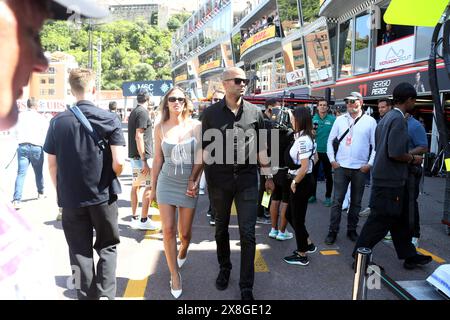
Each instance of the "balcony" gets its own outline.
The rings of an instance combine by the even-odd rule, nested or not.
[[[360,5],[364,4],[367,1],[363,0],[325,0],[320,7],[319,16],[323,16],[329,18],[339,18],[339,17]]]
[[[262,56],[275,50],[281,48],[281,38],[277,33],[275,24],[260,31],[254,35],[250,37],[243,42],[240,47],[241,60],[253,60],[254,58]]]
[[[209,73],[220,72],[222,71],[222,60],[220,59],[216,60],[214,60],[207,63],[203,64],[199,66],[199,74],[200,76],[204,76]]]

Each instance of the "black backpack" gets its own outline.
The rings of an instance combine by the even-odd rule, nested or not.
[[[294,163],[294,162],[290,155],[290,151],[295,141],[293,133],[291,137],[292,140],[284,151],[284,158],[285,164],[289,169],[290,170],[296,170],[300,168],[301,166]],[[313,148],[309,151],[312,151],[311,156],[310,154],[309,161],[314,156],[315,150],[314,141],[313,143]]]

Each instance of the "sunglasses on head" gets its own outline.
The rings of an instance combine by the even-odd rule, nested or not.
[[[236,85],[240,85],[243,81],[245,85],[248,85],[249,81],[249,79],[234,78],[232,79],[228,79],[225,81],[229,81],[233,80]]]
[[[349,104],[353,104],[357,101],[354,99],[348,99],[344,101],[346,102],[344,103]]]
[[[169,97],[168,100],[170,102],[174,102],[178,100],[180,103],[185,101],[185,98],[181,97]]]

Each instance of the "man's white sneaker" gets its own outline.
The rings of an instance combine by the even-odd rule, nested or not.
[[[360,211],[359,216],[360,217],[366,217],[370,215],[371,211],[370,207],[365,208],[364,210]]]
[[[279,232],[279,231],[273,228],[272,228],[269,234],[270,239],[271,238],[276,239]]]
[[[205,194],[205,190],[203,189],[199,189],[199,195],[204,195]]]
[[[276,239],[281,241],[288,240],[293,238],[293,234],[289,232],[286,229],[284,233],[280,232],[278,232],[278,236],[277,234]]]
[[[148,219],[144,222],[143,223],[140,219],[136,225],[136,228],[140,230],[151,230],[151,231],[159,229],[157,225],[149,218],[146,218]]]
[[[419,245],[419,238],[415,237],[412,237],[412,243],[417,249]]]

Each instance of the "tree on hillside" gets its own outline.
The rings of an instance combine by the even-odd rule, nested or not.
[[[168,19],[167,26],[170,31],[175,31],[181,26],[190,18],[192,14],[190,13],[178,13],[173,15]]]
[[[93,26],[92,39],[94,48],[96,48],[98,40],[102,40],[102,89],[120,89],[123,81],[131,81],[161,79],[171,79],[169,58],[170,54],[172,32],[168,30],[163,30],[143,20],[133,21],[119,21]],[[46,23],[42,31],[42,43],[45,51],[62,51],[74,56],[81,67],[88,67],[89,51],[88,47],[89,39],[88,23],[76,26],[67,23],[63,21]],[[97,50],[93,51],[93,69],[97,70]]]

